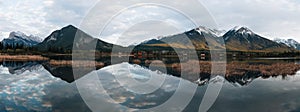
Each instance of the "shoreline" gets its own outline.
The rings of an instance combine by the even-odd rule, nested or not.
[[[49,58],[41,56],[42,55],[13,55],[1,54],[0,57],[0,61],[48,61],[49,59]]]

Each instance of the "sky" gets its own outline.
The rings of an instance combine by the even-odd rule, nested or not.
[[[157,38],[161,36],[174,34],[192,29],[195,27],[188,22],[182,15],[174,13],[172,11],[162,7],[153,5],[151,6],[139,7],[125,10],[121,14],[117,14],[124,8],[128,7],[128,4],[136,1],[143,2],[150,2],[154,1],[163,3],[167,5],[172,5],[180,11],[185,13],[200,25],[223,30],[229,30],[236,26],[244,26],[248,27],[255,32],[269,39],[278,38],[286,39],[291,38],[300,42],[300,14],[300,0],[232,0],[228,1],[222,0],[173,0],[171,4],[167,2],[171,0],[168,0],[97,0],[0,0],[0,40],[7,38],[10,32],[15,31],[21,31],[28,35],[32,34],[43,38],[47,37],[52,31],[59,29],[70,24],[81,28],[83,21],[92,12],[98,12],[92,10],[97,10],[102,11],[95,18],[95,25],[107,23],[108,18],[115,16],[114,21],[107,25],[107,28],[101,37],[99,28],[88,28],[82,27],[85,31],[93,36],[112,43],[116,43],[121,42],[118,44],[128,45],[141,42],[153,38]],[[140,21],[142,20],[150,20],[148,21]],[[122,37],[122,40],[117,39]]]

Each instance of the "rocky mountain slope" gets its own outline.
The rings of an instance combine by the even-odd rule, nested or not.
[[[43,51],[51,51],[56,52],[54,51],[63,52],[70,52],[74,49],[75,50],[97,50],[105,52],[110,52],[113,47],[119,47],[121,46],[111,44],[103,41],[99,39],[94,38],[81,30],[71,25],[70,25],[58,30],[57,30],[51,33],[44,41],[40,43],[36,46],[38,50]]]
[[[39,37],[31,35],[28,36],[22,32],[18,31],[16,32],[11,32],[8,38],[3,39],[2,43],[4,47],[10,46],[14,47],[18,46],[22,46],[31,47],[38,44],[38,43],[42,42],[42,39]]]

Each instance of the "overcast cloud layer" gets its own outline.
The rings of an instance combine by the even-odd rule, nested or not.
[[[279,37],[280,38],[292,38],[300,41],[300,19],[300,1],[296,0],[232,0],[228,1],[220,0],[199,0],[213,16],[217,24],[219,29],[229,30],[235,26],[247,26],[255,32],[271,39]],[[50,34],[53,30],[59,29],[69,24],[80,26],[80,23],[87,14],[90,9],[97,3],[97,0],[0,0],[0,40],[7,37],[10,31],[21,31],[27,34],[32,34],[44,38]],[[187,5],[187,9],[189,8],[187,0],[176,0],[181,4]],[[171,29],[166,33],[177,33],[175,29]],[[103,40],[112,41],[108,36],[103,38]],[[201,16],[194,16],[196,20],[201,18]],[[197,14],[198,10],[193,10],[196,12],[190,12],[193,14]],[[148,34],[148,38],[151,38],[152,34]],[[147,38],[138,39],[138,40],[142,41]],[[137,41],[132,42],[127,44],[137,43]],[[187,27],[186,30],[193,29]],[[160,34],[155,34],[153,38]],[[114,9],[113,6],[109,11]],[[150,24],[154,22],[146,22]],[[110,14],[110,11],[106,12]],[[135,12],[134,14],[140,14]]]

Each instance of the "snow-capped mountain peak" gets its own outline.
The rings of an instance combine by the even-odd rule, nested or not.
[[[20,39],[20,38],[30,41],[42,42],[42,39],[40,37],[32,35],[27,36],[25,33],[18,31],[13,31],[15,32],[11,32],[8,38],[9,39]]]
[[[225,33],[223,37],[224,37],[225,41],[229,40],[231,37],[239,37],[244,39],[248,41],[249,42],[250,42],[249,39],[253,37],[256,37],[254,32],[249,29],[249,28],[241,26],[237,26],[233,28],[226,33]]]
[[[300,43],[295,40],[291,39],[285,39],[275,38],[274,41],[278,43],[287,45],[287,46],[295,48],[299,50],[300,50]]]
[[[199,34],[203,34],[203,33],[216,35],[216,36],[220,37],[221,36],[226,32],[222,30],[212,29],[210,29],[206,27],[202,26],[199,26],[199,27],[195,29],[198,33],[199,31]]]
[[[17,31],[13,31],[15,32],[11,32],[9,36],[9,38],[21,37],[25,37],[26,36],[23,32]]]
[[[42,40],[42,39],[36,36],[30,35],[28,36],[24,33],[19,31],[15,31],[10,33],[8,38],[4,39],[3,40],[2,42],[4,46],[9,45],[16,46],[18,45],[31,46],[35,45],[43,41]]]
[[[237,26],[232,29],[230,30],[233,31],[237,33],[244,34],[250,34],[251,35],[255,33],[248,28],[243,26]]]
[[[44,40],[38,36],[33,35],[29,35],[28,37],[29,39],[34,41],[41,42]]]

